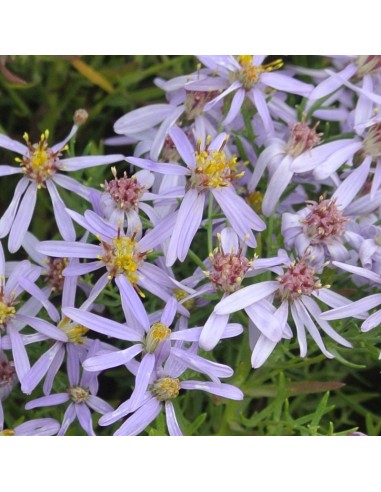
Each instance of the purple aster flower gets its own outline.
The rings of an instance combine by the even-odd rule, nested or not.
[[[35,316],[40,310],[44,306],[52,319],[57,319],[58,312],[48,299],[45,293],[38,288],[33,282],[40,276],[40,268],[32,265],[26,260],[21,262],[15,267],[6,282],[4,276],[5,264],[1,244],[0,245],[0,349],[2,342],[5,349],[4,338],[9,337],[9,344],[12,351],[16,372],[21,382],[30,368],[29,358],[25,349],[23,337],[20,331],[28,324],[25,318],[31,316]],[[18,297],[26,290],[32,297],[20,307],[18,307]],[[38,330],[41,334],[48,334],[43,328]]]
[[[224,132],[211,141],[207,139],[205,146],[202,149],[200,140],[195,149],[183,131],[179,127],[171,128],[170,135],[187,167],[184,167],[174,163],[157,163],[144,159],[129,157],[125,159],[134,165],[161,173],[189,176],[185,194],[180,206],[169,244],[166,261],[167,266],[171,266],[177,259],[184,261],[192,241],[201,223],[205,204],[206,192],[210,191],[241,240],[248,234],[248,245],[255,247],[257,242],[251,230],[260,231],[265,229],[265,224],[244,200],[235,191],[232,182],[243,174],[238,170],[237,157],[230,157],[224,149],[227,143],[227,136]],[[169,236],[171,231],[167,231]]]
[[[71,401],[65,412],[62,424],[57,435],[65,435],[70,425],[77,419],[81,427],[88,435],[95,436],[93,428],[91,410],[103,414],[108,413],[113,411],[112,407],[106,402],[96,395],[98,389],[97,374],[83,371],[81,378],[78,365],[71,363],[69,353],[68,364],[68,372],[69,386],[65,393],[58,393],[38,398],[27,403],[25,407],[28,410],[35,408],[58,405]]]
[[[340,335],[325,321],[321,317],[321,310],[314,297],[331,307],[349,305],[350,301],[336,293],[330,291],[327,287],[323,287],[313,268],[306,257],[293,261],[289,260],[282,275],[278,276],[277,281],[266,281],[247,286],[224,299],[214,308],[215,314],[226,315],[244,309],[259,329],[258,311],[261,301],[270,299],[275,294],[275,300],[281,309],[291,313],[295,323],[300,350],[301,357],[305,357],[307,353],[306,329],[324,354],[329,359],[334,357],[325,347],[316,324],[331,338],[342,345],[348,347],[353,346]],[[282,319],[284,324],[288,318],[280,313],[278,320]],[[281,337],[285,328],[282,326]]]
[[[278,265],[283,264],[288,256],[281,255],[274,258],[260,259],[255,258],[250,261],[242,252],[244,245],[239,246],[238,238],[234,231],[230,228],[226,228],[218,235],[219,245],[209,256],[210,269],[205,273],[217,290],[223,292],[223,300],[240,289],[243,278],[256,275],[272,269]],[[229,319],[229,314],[219,315],[213,312],[205,323],[200,336],[200,347],[205,350],[211,350],[216,346],[225,330]],[[260,323],[261,328],[265,329],[272,339],[276,336],[276,341],[280,340],[282,327],[270,312],[260,313],[261,307],[260,305],[257,310],[258,317],[266,320],[266,328],[264,323]],[[278,268],[274,270],[280,274],[283,270]]]
[[[145,357],[140,364],[136,377],[135,388],[130,398],[111,413],[103,416],[99,421],[99,425],[109,425],[128,415],[126,420],[114,435],[138,435],[156,418],[164,408],[168,430],[171,436],[180,436],[182,433],[177,421],[174,407],[171,400],[177,398],[181,390],[201,390],[218,396],[241,401],[245,395],[235,386],[218,382],[218,371],[220,365],[215,364],[215,382],[206,382],[194,380],[188,380],[180,381],[180,377],[188,367],[187,362],[182,352],[181,357],[172,350],[163,367],[158,364],[155,368],[152,362],[152,358]],[[181,351],[189,354],[193,350],[192,347],[186,351]]]
[[[65,210],[65,206],[58,192],[56,184],[88,200],[90,191],[86,186],[82,185],[72,178],[59,171],[74,171],[90,167],[114,163],[123,159],[123,155],[93,156],[85,156],[62,159],[61,156],[68,142],[78,130],[78,124],[75,123],[69,135],[61,142],[51,147],[48,144],[49,131],[45,131],[37,144],[31,144],[28,134],[24,134],[25,145],[11,139],[7,136],[0,134],[0,147],[17,152],[21,157],[16,159],[20,166],[16,167],[5,165],[0,165],[0,176],[4,176],[19,173],[24,175],[16,186],[12,201],[0,220],[0,237],[5,237],[9,232],[8,248],[11,253],[16,252],[20,247],[30,224],[35,207],[38,189],[46,188],[51,198],[55,217],[59,231],[64,239],[72,242],[75,238],[75,231],[70,217]]]
[[[312,90],[313,86],[295,79],[283,73],[278,71],[283,65],[283,61],[279,59],[263,65],[265,55],[242,55],[237,58],[227,55],[207,55],[198,57],[202,63],[215,73],[219,74],[216,78],[225,81],[225,90],[205,106],[205,111],[209,110],[219,101],[231,93],[235,91],[229,111],[223,122],[224,125],[231,123],[238,114],[246,97],[253,103],[263,121],[266,131],[271,135],[274,130],[273,123],[268,108],[264,91],[269,87],[270,88],[304,96],[308,96]],[[197,90],[198,88],[197,81],[189,85]],[[277,72],[273,73],[275,69]]]
[[[381,305],[381,294],[373,294],[353,302],[344,310],[344,306],[331,306],[335,308],[320,315],[322,320],[330,320],[346,318],[352,316],[358,318],[363,318],[365,313],[365,320],[361,326],[361,331],[367,332],[379,325],[381,322],[381,310],[378,310],[369,316],[367,311]],[[356,275],[358,275],[367,279],[379,286],[381,279],[380,275],[364,268],[346,264],[341,262],[334,261],[332,264],[341,269]]]
[[[136,232],[131,236],[127,235],[116,225],[107,222],[90,210],[85,212],[84,217],[72,211],[70,213],[74,220],[96,236],[100,243],[97,245],[78,242],[52,241],[43,241],[36,248],[41,253],[58,257],[95,259],[96,261],[66,267],[62,274],[66,276],[76,276],[95,271],[106,266],[106,271],[95,284],[87,300],[88,305],[93,301],[113,278],[119,289],[123,303],[127,304],[144,327],[147,320],[147,315],[139,295],[143,295],[139,287],[147,290],[165,301],[172,297],[168,292],[173,286],[167,275],[158,267],[145,261],[147,254],[162,241],[162,235],[156,228],[147,233],[142,239],[136,241]]]
[[[299,256],[303,256],[308,249],[312,253],[314,267],[319,271],[327,259],[346,261],[349,257],[349,253],[343,243],[352,241],[353,232],[347,228],[347,224],[351,219],[346,214],[346,210],[362,186],[364,178],[368,174],[370,163],[369,161],[366,167],[361,166],[351,173],[340,185],[329,200],[321,196],[318,202],[308,201],[308,206],[296,213],[284,213],[282,217],[282,232],[286,246],[290,248],[295,247]]]
[[[2,424],[0,426],[0,436],[51,436],[56,435],[60,428],[59,422],[54,419],[50,418],[42,418],[40,419],[34,419],[23,423],[17,426],[13,429],[4,429]]]

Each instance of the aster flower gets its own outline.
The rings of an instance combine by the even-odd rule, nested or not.
[[[306,330],[310,333],[315,342],[326,357],[333,358],[334,356],[326,349],[316,324],[331,338],[345,347],[353,346],[340,335],[325,321],[321,317],[321,310],[314,297],[331,307],[346,306],[351,302],[336,293],[330,291],[327,287],[323,287],[308,259],[305,255],[304,257],[293,261],[289,260],[285,267],[284,273],[278,277],[276,281],[266,281],[254,284],[244,288],[224,299],[215,307],[214,312],[219,315],[226,315],[244,308],[251,319],[261,301],[270,299],[275,293],[279,309],[291,314],[295,323],[300,350],[300,356],[305,357],[307,353],[307,345]],[[287,316],[282,315],[278,317],[287,323]],[[253,322],[258,325],[254,317]]]
[[[111,412],[114,409],[107,403],[96,395],[98,387],[97,378],[97,374],[83,371],[81,378],[79,368],[68,364],[68,373],[69,385],[66,392],[49,395],[29,401],[25,406],[26,410],[30,410],[34,408],[59,405],[64,403],[71,402],[67,408],[64,415],[62,424],[57,435],[65,435],[70,425],[77,419],[83,430],[90,436],[96,436],[93,428],[91,410],[103,414]]]
[[[7,165],[0,165],[0,176],[15,174],[22,174],[23,176],[16,187],[12,201],[0,220],[0,237],[5,237],[9,232],[8,248],[10,252],[14,253],[20,248],[30,224],[37,200],[37,189],[46,188],[51,198],[57,226],[63,238],[69,241],[75,240],[75,231],[70,217],[65,210],[65,206],[55,185],[58,185],[88,200],[90,191],[86,186],[82,185],[72,178],[61,173],[61,171],[74,171],[96,166],[114,163],[123,159],[123,155],[93,156],[86,156],[61,159],[62,153],[66,148],[66,144],[76,133],[80,124],[83,120],[83,116],[77,112],[74,118],[75,124],[67,137],[62,141],[52,147],[48,145],[49,132],[47,130],[42,134],[38,143],[32,144],[27,133],[23,134],[26,146],[4,135],[0,135],[0,147],[17,152],[22,157],[15,159],[19,166],[15,167]]]
[[[40,268],[32,265],[27,261],[22,261],[15,267],[6,281],[4,276],[5,264],[1,244],[0,246],[0,348],[3,341],[2,337],[8,336],[13,356],[16,372],[21,382],[30,368],[29,358],[25,349],[23,337],[20,332],[26,325],[25,316],[35,316],[40,310],[44,306],[51,318],[56,319],[58,314],[57,310],[50,302],[45,293],[38,288],[33,282],[40,276]],[[25,290],[33,296],[28,301],[18,308],[18,298]],[[43,334],[49,336],[50,331],[41,326],[38,331]]]
[[[226,55],[207,55],[198,57],[202,63],[214,72],[218,74],[216,78],[225,81],[225,90],[205,106],[205,111],[209,110],[219,101],[231,93],[235,91],[229,111],[222,124],[226,125],[232,122],[239,112],[246,97],[253,103],[263,121],[266,131],[271,134],[273,133],[273,123],[268,108],[264,91],[269,88],[306,96],[312,91],[313,86],[300,81],[278,71],[283,65],[283,61],[278,59],[266,64],[263,63],[266,55],[242,55],[237,58]],[[198,90],[197,81],[190,86]]]
[[[184,167],[174,163],[157,163],[144,159],[129,157],[125,159],[134,165],[161,173],[189,176],[185,194],[180,206],[170,240],[166,260],[167,266],[171,266],[177,258],[181,261],[185,259],[192,241],[202,220],[207,190],[211,192],[237,234],[242,240],[248,235],[248,245],[255,247],[256,243],[252,230],[260,231],[265,229],[265,224],[241,197],[235,192],[232,182],[243,174],[238,170],[237,157],[229,157],[228,153],[224,150],[227,143],[227,136],[224,132],[212,140],[208,138],[203,149],[199,140],[196,150],[180,127],[171,128],[170,135],[187,167]]]
[[[126,235],[122,229],[116,225],[107,222],[93,212],[89,210],[82,216],[70,210],[71,217],[87,230],[93,233],[99,239],[99,245],[76,242],[54,241],[44,241],[37,246],[37,250],[41,253],[58,257],[93,259],[97,261],[67,267],[62,273],[66,276],[76,276],[86,273],[92,272],[105,267],[107,271],[102,275],[94,286],[88,298],[88,303],[92,302],[113,278],[121,293],[122,303],[126,303],[143,326],[146,322],[147,315],[139,295],[143,295],[138,287],[146,289],[166,302],[170,296],[165,287],[171,288],[172,284],[167,275],[154,265],[145,262],[146,257],[150,250],[162,242],[162,236],[155,228],[137,242],[135,233],[131,236]]]
[[[283,264],[286,258],[282,253],[278,257],[262,259],[254,258],[250,261],[243,253],[244,243],[239,246],[238,237],[231,228],[224,228],[218,236],[219,246],[209,256],[210,266],[210,270],[205,272],[210,281],[212,282],[217,290],[223,292],[223,299],[229,298],[227,297],[240,289],[242,281],[246,278],[256,275],[272,269],[278,265]],[[205,323],[200,336],[200,347],[205,350],[212,350],[217,344],[225,330],[229,319],[229,314],[219,315],[213,312]],[[258,305],[256,313],[251,315],[257,319],[261,319],[266,322],[259,322],[261,329],[273,339],[277,342],[281,337],[281,325],[271,312]],[[274,268],[279,274],[283,270]]]
[[[244,395],[237,387],[219,382],[206,382],[194,380],[187,380],[179,381],[181,376],[187,368],[187,361],[180,360],[172,351],[162,368],[161,365],[153,366],[147,375],[146,358],[142,361],[137,372],[135,388],[130,398],[111,413],[103,416],[99,421],[99,425],[109,425],[128,415],[126,420],[113,435],[139,435],[160,413],[164,408],[168,430],[171,436],[180,436],[182,433],[177,421],[174,407],[171,400],[177,398],[181,390],[201,390],[218,396],[236,400],[242,400]],[[191,347],[187,352],[193,351]],[[217,373],[213,375],[218,379]],[[216,364],[216,370],[220,366]]]
[[[303,256],[308,249],[313,259],[313,263],[316,269],[320,270],[327,259],[333,259],[345,262],[349,257],[349,253],[343,243],[352,241],[353,234],[346,224],[352,219],[346,215],[346,210],[362,186],[363,180],[368,174],[370,164],[369,161],[366,167],[362,166],[353,171],[339,186],[330,199],[321,196],[318,202],[308,201],[308,206],[296,213],[284,213],[282,217],[282,232],[286,246],[290,248],[295,247],[299,256]]]
[[[50,418],[43,418],[39,419],[34,419],[23,423],[17,426],[13,429],[4,429],[3,425],[0,425],[0,436],[51,436],[56,435],[59,430],[60,426],[59,422],[54,419]]]

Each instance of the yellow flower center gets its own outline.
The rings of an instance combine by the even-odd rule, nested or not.
[[[0,436],[15,436],[15,431],[11,429],[6,429],[2,431],[0,431]]]
[[[102,259],[106,265],[109,273],[109,280],[119,274],[125,275],[130,282],[135,285],[139,278],[137,271],[143,260],[146,255],[145,253],[140,253],[139,243],[134,240],[134,237],[122,236],[117,236],[109,243],[102,243],[103,249],[104,249]]]
[[[158,323],[154,323],[148,333],[147,332],[145,343],[146,351],[150,353],[154,352],[160,343],[170,337],[171,331],[169,327],[163,323],[159,322]]]
[[[223,149],[228,141],[226,139],[219,150],[209,150],[211,138],[208,136],[205,149],[201,149],[201,141],[198,142],[195,154],[196,165],[192,172],[190,180],[192,188],[196,188],[200,190],[211,188],[228,187],[232,180],[243,176],[244,172],[238,172],[237,156],[233,155],[229,159]]]
[[[67,389],[67,393],[69,394],[71,398],[74,403],[85,403],[87,400],[89,396],[89,390],[79,386],[73,386],[75,387],[70,387]]]
[[[178,396],[180,389],[180,383],[179,379],[170,378],[166,377],[157,380],[152,386],[152,391],[154,395],[160,401],[164,401],[175,398]]]
[[[84,336],[90,330],[82,325],[81,325],[74,322],[67,317],[65,317],[59,322],[58,327],[68,336],[69,342],[80,345],[84,344],[86,340]]]
[[[2,301],[0,301],[0,329],[2,326],[6,326],[7,322],[9,322],[14,316],[16,311],[14,307],[12,305]]]
[[[66,150],[66,147],[54,152],[48,145],[49,130],[47,130],[41,135],[39,143],[31,144],[28,133],[24,133],[23,138],[28,146],[28,153],[20,159],[19,157],[15,159],[22,167],[23,172],[31,179],[37,182],[39,188],[41,188],[47,180],[51,178],[57,171],[59,166],[59,157],[62,151]]]
[[[190,295],[186,292],[178,288],[173,289],[173,294],[176,300],[180,301],[184,299]],[[182,303],[185,308],[189,310],[192,310],[195,306],[197,301],[193,298]]]
[[[278,59],[264,65],[253,65],[253,55],[238,55],[238,61],[243,68],[238,72],[238,79],[246,90],[249,90],[258,83],[261,73],[273,71],[281,68],[284,64],[282,60]]]

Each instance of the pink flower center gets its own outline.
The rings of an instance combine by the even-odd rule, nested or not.
[[[316,244],[329,241],[332,238],[337,238],[342,236],[345,231],[345,223],[351,219],[343,217],[342,211],[337,208],[335,199],[326,200],[321,196],[318,203],[314,202],[309,203],[310,208],[310,212],[305,219],[300,220],[304,225],[304,232],[310,239],[312,244]]]
[[[211,101],[218,96],[219,92],[217,91],[198,91],[186,90],[185,108],[187,119],[193,119],[201,114],[206,104]]]
[[[8,385],[12,383],[15,377],[15,369],[13,361],[9,361],[5,359],[1,360],[0,361],[0,388]]]
[[[244,256],[242,256],[240,251],[237,253],[225,253],[222,251],[215,251],[209,256],[212,264],[212,271],[208,273],[209,279],[219,288],[224,292],[231,293],[239,289],[242,281],[252,262]]]
[[[114,179],[109,182],[105,181],[104,190],[110,194],[117,207],[126,211],[126,212],[132,209],[136,210],[138,207],[139,201],[146,189],[144,186],[140,185],[135,177],[128,178],[125,172],[123,177],[118,179],[115,171]]]
[[[309,150],[320,143],[323,133],[317,133],[316,129],[319,123],[316,123],[314,127],[310,128],[307,123],[303,122],[299,122],[292,126],[291,130],[291,134],[289,140],[287,144],[287,153],[295,158],[304,152]]]
[[[53,292],[57,292],[58,293],[62,292],[64,280],[63,273],[62,273],[66,266],[69,261],[65,258],[55,258],[49,257],[47,260],[47,269],[43,273],[46,279],[50,284]]]
[[[280,284],[279,292],[282,299],[292,300],[303,295],[311,296],[312,292],[322,287],[319,278],[315,275],[315,271],[307,262],[306,257],[304,257],[291,263],[286,272],[281,276],[277,278],[277,279]]]

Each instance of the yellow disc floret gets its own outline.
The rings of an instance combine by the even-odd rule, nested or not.
[[[163,323],[157,322],[152,325],[146,336],[145,345],[146,351],[150,353],[154,352],[158,346],[162,341],[166,340],[170,337],[171,331],[169,327]]]
[[[139,243],[135,239],[135,234],[132,237],[119,235],[112,239],[110,243],[102,242],[103,250],[103,254],[101,258],[105,263],[109,273],[109,280],[120,274],[124,275],[133,285],[140,279],[137,271],[147,253],[140,253]]]
[[[80,345],[84,344],[86,339],[84,335],[90,330],[82,325],[81,325],[74,322],[67,317],[65,317],[58,323],[58,328],[65,332],[68,337],[69,342]]]
[[[180,389],[180,381],[176,378],[165,377],[155,381],[155,382],[152,386],[151,390],[155,397],[160,401],[164,401],[175,398],[178,396]]]
[[[253,55],[238,55],[238,61],[242,67],[237,76],[238,79],[246,90],[250,90],[259,80],[261,74],[267,72],[273,71],[279,69],[283,66],[283,62],[281,59],[277,59],[269,63],[262,65],[253,65]]]
[[[209,146],[212,138],[208,136],[205,148],[201,150],[201,140],[198,141],[195,157],[196,164],[190,179],[191,187],[200,190],[211,188],[228,187],[232,180],[243,176],[244,172],[239,172],[238,167],[237,156],[228,157],[224,150],[228,137],[224,141],[219,150],[210,150]]]

